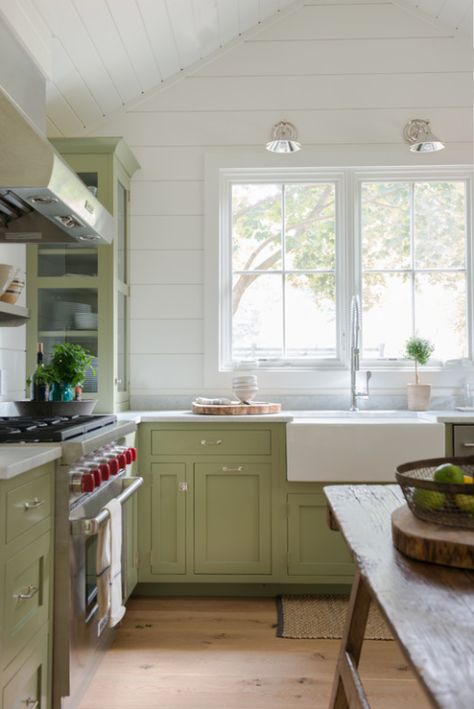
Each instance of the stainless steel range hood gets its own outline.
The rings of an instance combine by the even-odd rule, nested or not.
[[[87,243],[96,245],[112,243],[114,229],[114,221],[112,216],[102,205],[21,110],[0,88],[0,243]]]

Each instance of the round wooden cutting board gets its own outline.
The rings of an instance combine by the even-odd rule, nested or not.
[[[395,510],[392,514],[392,535],[394,546],[401,552],[408,557],[422,561],[472,570],[474,569],[474,531],[460,528],[445,527],[418,519],[405,504]]]
[[[192,403],[192,413],[210,415],[248,415],[267,414],[280,413],[281,409],[281,403],[259,403],[255,402],[250,404],[210,405]]]

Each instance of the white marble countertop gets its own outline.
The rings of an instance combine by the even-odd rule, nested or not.
[[[61,454],[61,446],[57,444],[44,444],[36,443],[34,444],[24,444],[20,445],[6,444],[0,446],[0,480],[6,480],[44,464],[60,458]]]
[[[305,410],[290,410],[275,414],[241,415],[209,415],[195,414],[190,410],[135,410],[116,413],[118,420],[132,420],[137,424],[142,423],[165,422],[170,423],[181,422],[206,423],[233,422],[243,423],[280,422],[290,422],[296,419],[302,420],[314,417],[322,421],[344,420],[348,422],[363,421],[368,423],[390,418],[395,419],[400,418],[400,421],[415,422],[461,423],[474,423],[474,411],[440,411],[410,412],[403,410],[390,412],[380,411],[381,419],[377,418],[377,411],[371,410],[356,412],[343,411],[339,412],[319,410],[315,411]],[[388,412],[394,416],[387,416]]]
[[[208,423],[231,422],[246,423],[255,422],[288,422],[292,420],[294,416],[289,412],[283,412],[276,414],[234,415],[210,415],[196,414],[189,410],[181,410],[177,411],[167,410],[159,410],[149,411],[146,410],[142,411],[127,411],[116,414],[119,420],[132,420],[138,423],[166,422],[170,423],[179,422]]]

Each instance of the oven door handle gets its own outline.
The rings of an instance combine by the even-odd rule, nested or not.
[[[82,536],[93,536],[98,534],[99,528],[109,517],[109,510],[105,508],[100,511],[98,515],[92,518],[83,518],[76,520],[70,522],[72,534]],[[124,478],[122,482],[124,489],[116,498],[122,505],[134,494],[143,483],[143,477],[133,477],[131,478]]]

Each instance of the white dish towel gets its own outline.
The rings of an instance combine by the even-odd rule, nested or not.
[[[115,626],[123,617],[126,610],[122,602],[122,579],[121,575],[122,555],[122,504],[115,498],[104,506],[109,512],[110,517],[109,521],[110,533],[110,608],[109,627]]]

